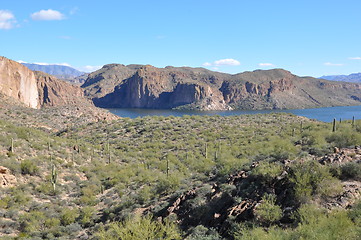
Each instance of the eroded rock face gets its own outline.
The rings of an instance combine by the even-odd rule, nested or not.
[[[34,72],[37,80],[37,85],[39,93],[39,106],[52,106],[71,105],[78,104],[86,101],[83,91],[80,87],[70,84],[64,81],[59,80],[55,77],[42,72]]]
[[[104,107],[133,108],[161,108],[165,109],[181,107],[203,110],[259,109],[288,109],[334,106],[361,105],[361,84],[333,82],[309,77],[299,77],[283,69],[263,70],[258,70],[251,72],[246,72],[234,75],[209,71],[201,68],[175,67],[157,68],[152,66],[111,64],[106,66],[90,75],[83,86],[86,94],[97,106]]]
[[[0,92],[7,96],[12,97],[18,100],[28,106],[32,108],[39,108],[38,96],[38,92],[36,80],[34,73],[30,70],[21,64],[3,57],[0,57]]]
[[[186,73],[168,70],[166,71],[160,71],[156,68],[148,65],[138,69],[133,76],[121,81],[119,85],[114,88],[114,91],[99,98],[93,98],[94,103],[98,106],[103,107],[118,107],[123,108],[127,107],[134,108],[173,108],[184,105],[196,103],[202,106],[202,109],[207,110],[225,110],[228,108],[224,101],[221,93],[219,90],[201,82],[194,82],[187,80],[189,76]]]

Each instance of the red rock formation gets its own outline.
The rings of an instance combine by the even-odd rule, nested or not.
[[[21,64],[11,60],[4,57],[0,57],[0,92],[7,96],[11,97],[19,101],[32,108],[39,108],[38,99],[38,91],[35,77],[33,72]]]

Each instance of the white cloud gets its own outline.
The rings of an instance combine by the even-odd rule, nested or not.
[[[45,20],[43,21],[56,20],[62,20],[66,17],[63,14],[58,11],[50,9],[46,10],[42,10],[38,12],[31,14],[31,18],[34,20],[38,20],[40,21]]]
[[[16,24],[15,16],[10,11],[6,10],[0,10],[0,29],[11,29],[15,27],[14,25]]]
[[[93,72],[102,68],[104,66],[94,66],[86,65],[88,66],[84,66],[76,69],[80,70],[78,71],[89,72]]]
[[[50,63],[40,62],[36,62],[32,64],[43,65],[56,65],[65,66],[69,67],[74,68],[80,71],[90,73],[88,72],[93,72],[102,68],[104,66],[93,66],[89,65],[81,67],[74,67],[68,63]],[[16,62],[23,63],[27,63],[29,62],[21,61],[23,60],[19,60]]]
[[[361,57],[351,57],[348,59],[353,60],[361,60]]]
[[[66,63],[46,63],[40,62],[36,62],[33,64],[42,65],[58,65],[72,67],[70,64]]]
[[[335,63],[327,62],[323,64],[326,66],[343,66],[344,64]]]
[[[202,64],[202,65],[206,67],[215,66],[237,66],[242,64],[237,60],[233,59],[221,59],[219,60],[212,62],[214,63],[206,62]]]
[[[237,66],[241,64],[238,60],[232,59],[220,59],[222,60],[218,60],[214,62],[214,65],[217,66],[227,65],[230,66]]]
[[[261,67],[275,67],[275,65],[271,63],[259,63],[258,65]]]

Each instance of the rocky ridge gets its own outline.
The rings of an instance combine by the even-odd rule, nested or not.
[[[361,84],[340,82],[335,82],[308,77],[299,77],[283,69],[263,70],[258,70],[251,72],[246,72],[233,75],[229,74],[214,72],[202,68],[176,67],[157,68],[149,65],[130,65],[110,64],[91,74],[82,86],[85,90],[85,95],[93,100],[96,106],[122,108],[187,108],[205,110],[257,109],[285,109],[356,105],[361,104]]]

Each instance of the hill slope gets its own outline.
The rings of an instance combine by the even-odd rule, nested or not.
[[[110,64],[89,75],[86,81],[82,86],[85,90],[85,94],[98,106],[103,107],[136,108],[189,108],[205,110],[256,109],[281,109],[357,105],[361,104],[361,84],[351,83],[335,82],[308,77],[299,77],[283,69],[263,70],[242,73],[234,75],[210,71],[202,68],[177,67],[156,68],[152,66]]]
[[[227,117],[207,116],[126,118],[107,123],[103,121],[81,125],[70,125],[60,131],[48,132],[23,125],[34,117],[26,111],[14,110],[11,122],[2,118],[2,113],[10,114],[0,106],[0,215],[0,239],[22,238],[31,239],[187,239],[329,239],[359,239],[361,208],[361,164],[361,150],[358,146],[361,139],[361,121],[338,123],[336,132],[332,132],[332,125],[286,114],[248,115]],[[49,113],[47,117],[36,115],[37,120],[55,121],[62,116]],[[55,184],[51,181],[54,170],[57,174]],[[156,238],[151,235],[162,232]],[[267,238],[268,233],[276,236]],[[73,122],[78,118],[67,119]],[[28,108],[32,111],[44,111]]]

